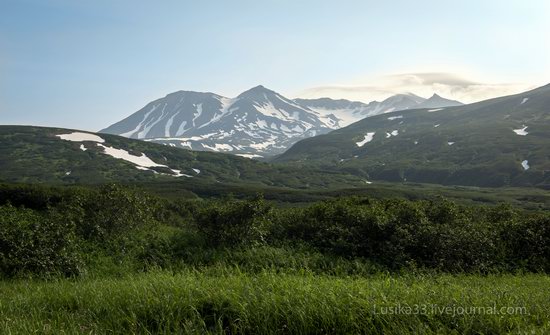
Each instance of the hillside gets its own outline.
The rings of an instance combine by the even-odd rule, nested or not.
[[[310,169],[305,172],[283,167],[273,167],[268,164],[227,154],[206,152],[197,152],[106,134],[97,134],[65,129],[22,126],[0,126],[0,182],[88,184],[111,182],[174,182],[210,184],[236,183],[246,185],[255,185],[306,188],[311,187],[327,187],[331,185],[351,185],[361,183],[358,178],[339,174],[329,174]]]
[[[463,106],[410,110],[405,113],[395,112],[371,117],[325,135],[303,140],[297,143],[285,153],[274,159],[275,162],[292,162],[297,166],[315,166],[334,171],[344,171],[372,180],[402,181],[479,186],[550,186],[550,84],[521,94],[492,99]]]

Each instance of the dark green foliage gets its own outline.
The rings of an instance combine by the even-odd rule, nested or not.
[[[431,268],[454,272],[471,271],[484,272],[499,269],[525,269],[531,271],[547,271],[550,259],[548,245],[550,241],[548,232],[550,228],[548,215],[533,216],[524,212],[525,218],[521,218],[514,209],[504,206],[489,209],[481,207],[466,207],[444,200],[429,202],[412,202],[400,200],[364,200],[352,198],[319,203],[304,209],[291,209],[279,217],[274,232],[276,238],[304,242],[321,251],[347,257],[359,257],[366,258],[393,269],[412,266]]]
[[[108,185],[99,190],[94,196],[86,199],[74,199],[70,205],[73,210],[78,211],[75,206],[80,207],[83,212],[81,221],[78,225],[78,231],[84,238],[102,240],[116,239],[146,226],[151,225],[155,222],[156,200],[146,194],[133,191],[114,185]]]
[[[8,276],[32,274],[46,275],[59,274],[67,276],[78,275],[80,271],[80,258],[76,252],[77,242],[72,223],[55,214],[47,215],[41,215],[29,209],[19,209],[9,205],[0,207],[0,275]]]
[[[224,246],[237,246],[245,244],[255,244],[264,242],[267,234],[270,223],[270,215],[271,207],[262,199],[258,199],[251,201],[217,201],[198,210],[195,220],[198,231],[203,234],[208,244],[215,247]]]
[[[452,272],[532,271],[550,272],[550,214],[543,212],[529,212],[504,205],[494,207],[461,205],[448,200],[417,201],[350,197],[314,203],[305,207],[274,207],[263,199],[239,200],[228,197],[217,200],[165,200],[137,190],[114,185],[108,185],[95,189],[54,189],[37,187],[14,187],[3,193],[6,205],[1,206],[0,231],[1,272],[5,277],[25,273],[36,275],[59,273],[70,275],[98,271],[110,274],[146,270],[155,267],[178,269],[183,266],[199,267],[226,264],[254,271],[269,267],[328,273],[363,273],[372,267],[396,271],[413,268]]]

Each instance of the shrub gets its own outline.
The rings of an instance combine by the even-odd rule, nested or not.
[[[195,217],[195,223],[198,230],[205,238],[208,244],[212,246],[234,246],[248,244],[256,244],[265,242],[270,223],[269,213],[271,212],[271,206],[267,205],[263,199],[256,199],[251,201],[228,201],[224,202],[218,201],[197,210]]]
[[[13,276],[19,274],[30,274],[45,275],[58,273],[68,276],[77,275],[80,271],[80,259],[76,251],[76,238],[74,232],[74,226],[57,215],[40,215],[30,209],[18,209],[10,205],[0,207],[0,272],[6,276]]]
[[[96,196],[81,199],[79,198],[74,199],[69,205],[76,212],[80,206],[83,210],[82,216],[78,225],[78,233],[86,239],[93,239],[102,241],[123,238],[129,233],[144,227],[156,223],[155,219],[157,208],[155,199],[145,194],[115,185],[108,185],[101,188]]]

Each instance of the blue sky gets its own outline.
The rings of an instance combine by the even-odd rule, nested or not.
[[[550,82],[550,3],[544,0],[502,1],[485,0],[441,1],[289,1],[285,0],[181,1],[96,0],[92,1],[56,0],[0,0],[0,124],[30,124],[98,130],[134,112],[150,101],[177,90],[211,91],[231,97],[250,87],[261,84],[287,95],[312,97],[324,95],[368,101],[404,90],[425,95],[435,91],[469,102]],[[427,82],[425,73],[438,73],[441,80]],[[414,83],[400,79],[412,77]]]

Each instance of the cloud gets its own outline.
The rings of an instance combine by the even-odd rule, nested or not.
[[[295,96],[305,98],[314,98],[325,97],[364,101],[369,102],[375,100],[379,101],[395,94],[410,92],[423,97],[428,97],[435,93],[445,97],[469,103],[506,95],[515,94],[540,86],[531,84],[510,82],[492,83],[468,79],[452,73],[442,72],[424,72],[422,73],[407,73],[388,75],[376,78],[363,80],[349,85],[333,85],[314,87],[296,93]]]

